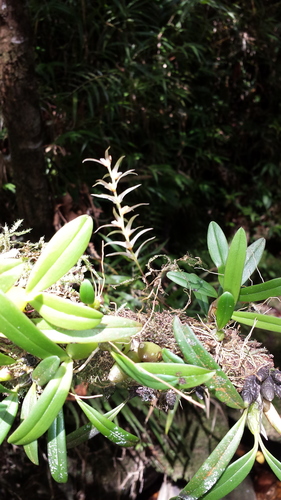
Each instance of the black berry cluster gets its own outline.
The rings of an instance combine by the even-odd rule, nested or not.
[[[281,398],[281,371],[275,369],[271,370],[268,366],[264,366],[259,369],[255,375],[252,375],[246,378],[241,394],[244,401],[249,405],[256,401],[260,394],[262,398],[263,398],[269,401],[273,400],[275,396]]]

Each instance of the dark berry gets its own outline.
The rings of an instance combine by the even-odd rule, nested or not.
[[[268,378],[269,374],[269,366],[263,366],[257,371],[256,376],[260,382],[262,382],[266,380]]]
[[[272,401],[274,398],[275,393],[274,382],[271,376],[268,376],[267,379],[262,382],[260,390],[262,397],[263,397],[269,401]]]
[[[246,378],[244,384],[241,394],[242,397],[245,403],[249,405],[253,403],[258,398],[260,391],[260,386],[257,380],[255,375],[251,375]]]

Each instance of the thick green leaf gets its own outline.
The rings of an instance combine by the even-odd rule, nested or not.
[[[247,415],[247,410],[245,410],[243,414],[236,424],[230,430],[221,441],[184,489],[180,492],[179,496],[170,500],[188,499],[196,500],[200,498],[210,490],[215,485],[226,469],[228,464],[232,458],[239,444],[243,434]]]
[[[277,477],[280,482],[281,480],[281,462],[276,459],[266,448],[263,443],[261,438],[260,437],[259,443],[263,454],[268,464]]]
[[[244,284],[250,277],[256,269],[259,263],[263,253],[265,246],[265,242],[267,241],[263,238],[259,238],[259,239],[253,242],[247,249],[246,254],[246,258],[244,267],[243,271],[242,280],[241,284]]]
[[[163,348],[162,351],[162,358],[164,362],[171,363],[171,362],[184,364],[184,360],[177,355],[172,352],[166,348]]]
[[[0,274],[0,288],[3,292],[7,292],[16,282],[20,277],[22,274],[24,270],[25,264],[23,264],[21,260],[17,260],[18,265]]]
[[[141,363],[136,363],[135,366],[138,370],[146,370],[148,374],[153,374],[160,378],[163,375],[169,375],[175,377],[178,381],[176,385],[182,389],[186,388],[184,389],[195,387],[204,383],[211,379],[215,375],[215,371],[211,371],[205,368],[196,366],[179,363],[143,362]]]
[[[233,295],[235,303],[237,302],[240,292],[242,280],[243,271],[245,263],[246,256],[247,244],[246,234],[243,228],[240,228],[235,234],[231,243],[227,259],[225,266],[225,270],[223,284],[223,291],[229,292]]]
[[[269,331],[273,331],[281,334],[281,318],[276,317],[268,315],[265,315],[254,312],[235,311],[232,316],[233,320],[246,325],[251,326],[255,325],[256,328],[264,329]]]
[[[126,374],[139,383],[145,386],[160,390],[164,390],[168,388],[165,382],[179,389],[184,389],[194,387],[203,383],[209,380],[214,376],[215,372],[201,367],[179,363],[135,363],[131,360],[119,354],[112,352],[111,354],[120,367]],[[158,378],[161,380],[156,380],[151,374]]]
[[[72,448],[94,437],[99,434],[99,430],[95,426],[90,423],[87,423],[66,436],[66,442],[67,448]],[[113,420],[117,415],[124,407],[126,403],[123,402],[115,408],[111,410],[104,414],[104,417],[108,418],[109,420]]]
[[[216,290],[210,284],[199,277],[193,273],[188,273],[180,271],[169,271],[166,276],[172,281],[176,283],[185,288],[187,288],[195,292],[199,292],[200,294],[216,298],[217,294]]]
[[[160,390],[164,390],[168,388],[165,382],[175,387],[178,383],[179,378],[172,375],[167,375],[167,374],[157,377],[162,380],[157,380],[152,376],[145,370],[141,368],[136,367],[136,363],[129,359],[123,356],[113,352],[111,354],[120,368],[124,372],[130,377],[138,383],[145,386],[155,389]]]
[[[69,299],[65,299],[54,294],[43,292],[36,296],[33,300],[30,300],[30,304],[34,307],[46,321],[51,322],[52,324],[61,328],[75,330],[82,330],[91,329],[97,326],[100,322],[103,315],[101,312],[94,309],[83,304],[73,302]]]
[[[213,488],[205,495],[203,495],[202,500],[219,500],[223,498],[236,488],[247,476],[250,472],[254,464],[256,458],[256,454],[258,449],[258,442],[257,438],[254,447],[250,451],[230,465],[227,468],[223,473]]]
[[[210,370],[216,370],[216,373],[210,381],[205,382],[205,384],[216,398],[233,408],[244,408],[244,403],[240,395],[235,388],[226,375],[213,358],[206,350],[201,343],[192,330],[188,325],[184,325],[180,322],[179,318],[175,317],[173,324],[175,338],[187,362],[195,365],[204,367]]]
[[[276,297],[281,295],[281,278],[276,278],[263,283],[247,287],[241,288],[239,297],[239,301],[247,302],[251,302],[262,301],[267,299],[271,297]]]
[[[0,256],[0,275],[5,273],[10,270],[17,267],[23,263],[22,259],[11,258],[7,258]]]
[[[37,401],[36,383],[33,383],[30,388],[25,397],[22,404],[21,411],[21,419],[22,421],[26,419],[32,410]],[[36,465],[39,465],[38,452],[38,442],[39,441],[35,440],[30,443],[24,446],[24,450],[29,459]]]
[[[51,239],[44,249],[31,272],[27,283],[26,290],[33,297],[42,291],[48,288],[67,273],[76,263],[86,249],[92,234],[93,226],[93,222],[92,218],[86,215],[82,215],[63,226]]]
[[[18,395],[15,391],[8,396],[1,402],[0,413],[0,444],[2,444],[12,425],[16,416],[18,408]]]
[[[13,393],[15,392],[11,390],[6,388],[6,387],[1,384],[0,385],[0,393]]]
[[[48,459],[51,475],[56,482],[61,483],[66,483],[68,479],[67,455],[66,444],[66,439],[64,421],[63,409],[61,409],[49,428],[47,435],[47,449]]]
[[[54,376],[47,385],[30,412],[28,416],[13,433],[8,440],[11,444],[25,445],[35,440],[45,433],[50,426],[62,407],[68,394],[72,380],[73,368],[73,361],[65,361],[59,368]]]
[[[0,353],[0,366],[5,366],[13,364],[17,361],[16,360],[2,353]]]
[[[43,386],[49,382],[54,376],[60,364],[60,360],[58,356],[49,356],[49,357],[42,360],[36,367],[33,371],[32,374],[32,378],[39,386]]]
[[[86,330],[67,330],[56,327],[50,323],[49,323],[44,320],[33,320],[37,327],[51,340],[56,343],[65,344],[76,342],[81,344],[107,342],[111,341],[113,342],[118,340],[121,338],[128,338],[138,333],[141,329],[142,325],[136,321],[121,317],[108,315],[104,315],[101,321],[94,329]]]
[[[23,312],[19,310],[13,302],[0,290],[0,330],[4,335],[21,348],[34,355],[42,359],[51,355],[56,355],[63,359],[67,357],[66,352],[45,336],[27,317]]]
[[[99,432],[109,439],[111,441],[123,447],[128,447],[135,446],[139,442],[139,438],[126,431],[118,426],[96,410],[77,397],[77,401],[79,405],[92,424],[99,430]]]
[[[207,238],[207,244],[209,253],[216,267],[219,268],[225,265],[227,258],[229,249],[227,240],[221,228],[216,222],[212,221],[209,225],[208,229]]]
[[[224,292],[219,298],[217,302],[216,317],[217,327],[219,330],[223,328],[228,322],[231,318],[232,314],[233,313],[235,304],[233,295],[229,292]]]

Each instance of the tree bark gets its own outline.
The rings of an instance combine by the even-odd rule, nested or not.
[[[44,235],[49,238],[53,232],[52,223],[52,206],[48,183],[45,173],[45,165],[43,145],[44,141],[43,125],[41,115],[34,64],[32,40],[26,3],[22,0],[0,0],[0,102],[4,123],[8,133],[13,179],[16,186],[17,217],[24,219],[24,226],[32,228],[31,238],[35,240]]]

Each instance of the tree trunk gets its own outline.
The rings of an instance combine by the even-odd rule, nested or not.
[[[45,166],[43,146],[43,129],[34,66],[32,41],[30,36],[31,32],[26,4],[23,0],[0,0],[0,102],[4,123],[7,129],[9,141],[13,180],[16,186],[17,217],[24,219],[24,226],[33,229],[31,238],[35,240],[44,235],[49,238],[53,231],[52,224],[52,207],[47,179],[45,173]]]

